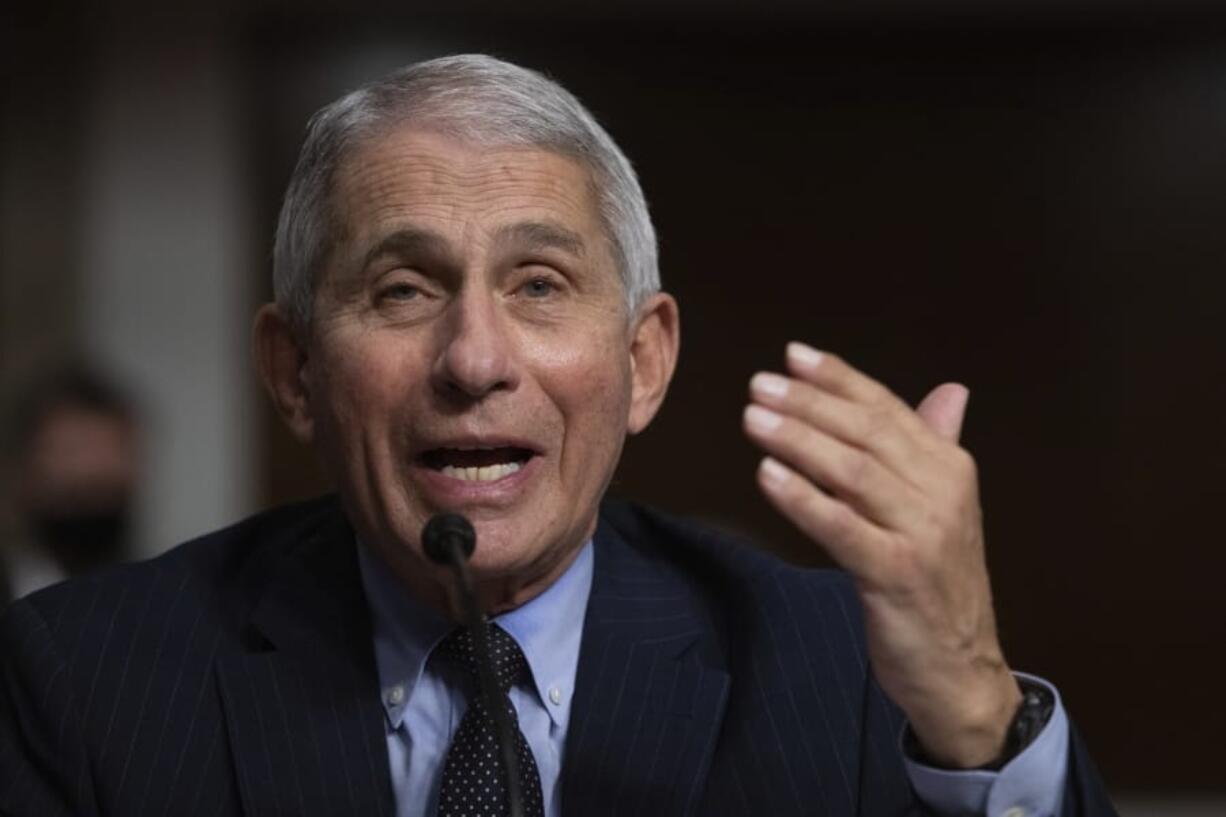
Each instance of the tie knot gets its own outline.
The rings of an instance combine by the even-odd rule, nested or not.
[[[491,656],[496,680],[501,691],[505,693],[524,676],[528,667],[525,656],[513,637],[497,624],[490,624],[487,628]],[[437,652],[464,669],[474,680],[479,677],[474,638],[468,627],[458,627],[438,645]]]

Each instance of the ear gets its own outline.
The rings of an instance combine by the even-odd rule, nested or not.
[[[676,366],[680,342],[678,305],[673,297],[665,293],[657,293],[649,298],[639,309],[632,332],[630,351],[632,382],[631,401],[627,426],[629,433],[635,434],[645,429],[654,417],[663,401]]]
[[[310,405],[309,379],[307,373],[307,351],[304,339],[300,338],[287,318],[274,303],[266,303],[258,310],[253,324],[252,337],[255,360],[261,378],[277,411],[296,438],[309,445],[314,439],[314,423]]]

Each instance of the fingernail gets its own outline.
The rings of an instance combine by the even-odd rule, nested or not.
[[[759,372],[751,380],[751,389],[756,393],[766,396],[781,398],[787,395],[789,386],[787,378],[773,373]]]
[[[762,477],[768,486],[773,487],[781,486],[789,477],[788,470],[780,463],[776,460],[770,457],[765,457],[760,464],[759,470]]]
[[[758,405],[754,404],[747,407],[744,415],[746,424],[753,430],[762,433],[769,433],[779,426],[783,419],[781,415],[775,412]]]
[[[820,351],[800,342],[790,342],[787,346],[786,353],[790,362],[802,368],[811,369],[816,368],[822,361],[824,355]]]

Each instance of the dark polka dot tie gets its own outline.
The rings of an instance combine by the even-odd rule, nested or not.
[[[466,627],[454,631],[436,648],[437,653],[463,668],[470,681],[467,688],[468,708],[452,740],[444,766],[437,813],[438,817],[504,817],[509,814],[509,805],[494,724],[479,690],[477,665],[472,635]],[[539,773],[535,759],[518,725],[518,719],[507,693],[514,684],[528,676],[527,661],[515,640],[497,624],[488,627],[491,654],[501,698],[499,705],[504,706],[514,727],[515,750],[518,762],[525,817],[543,817],[543,802]]]

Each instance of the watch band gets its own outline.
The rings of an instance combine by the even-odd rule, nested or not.
[[[1055,696],[1047,686],[1025,679],[1018,678],[1018,683],[1022,693],[1022,699],[1007,729],[1005,743],[1001,753],[995,761],[981,768],[988,770],[998,770],[1017,756],[1033,742],[1047,724],[1055,708]]]

